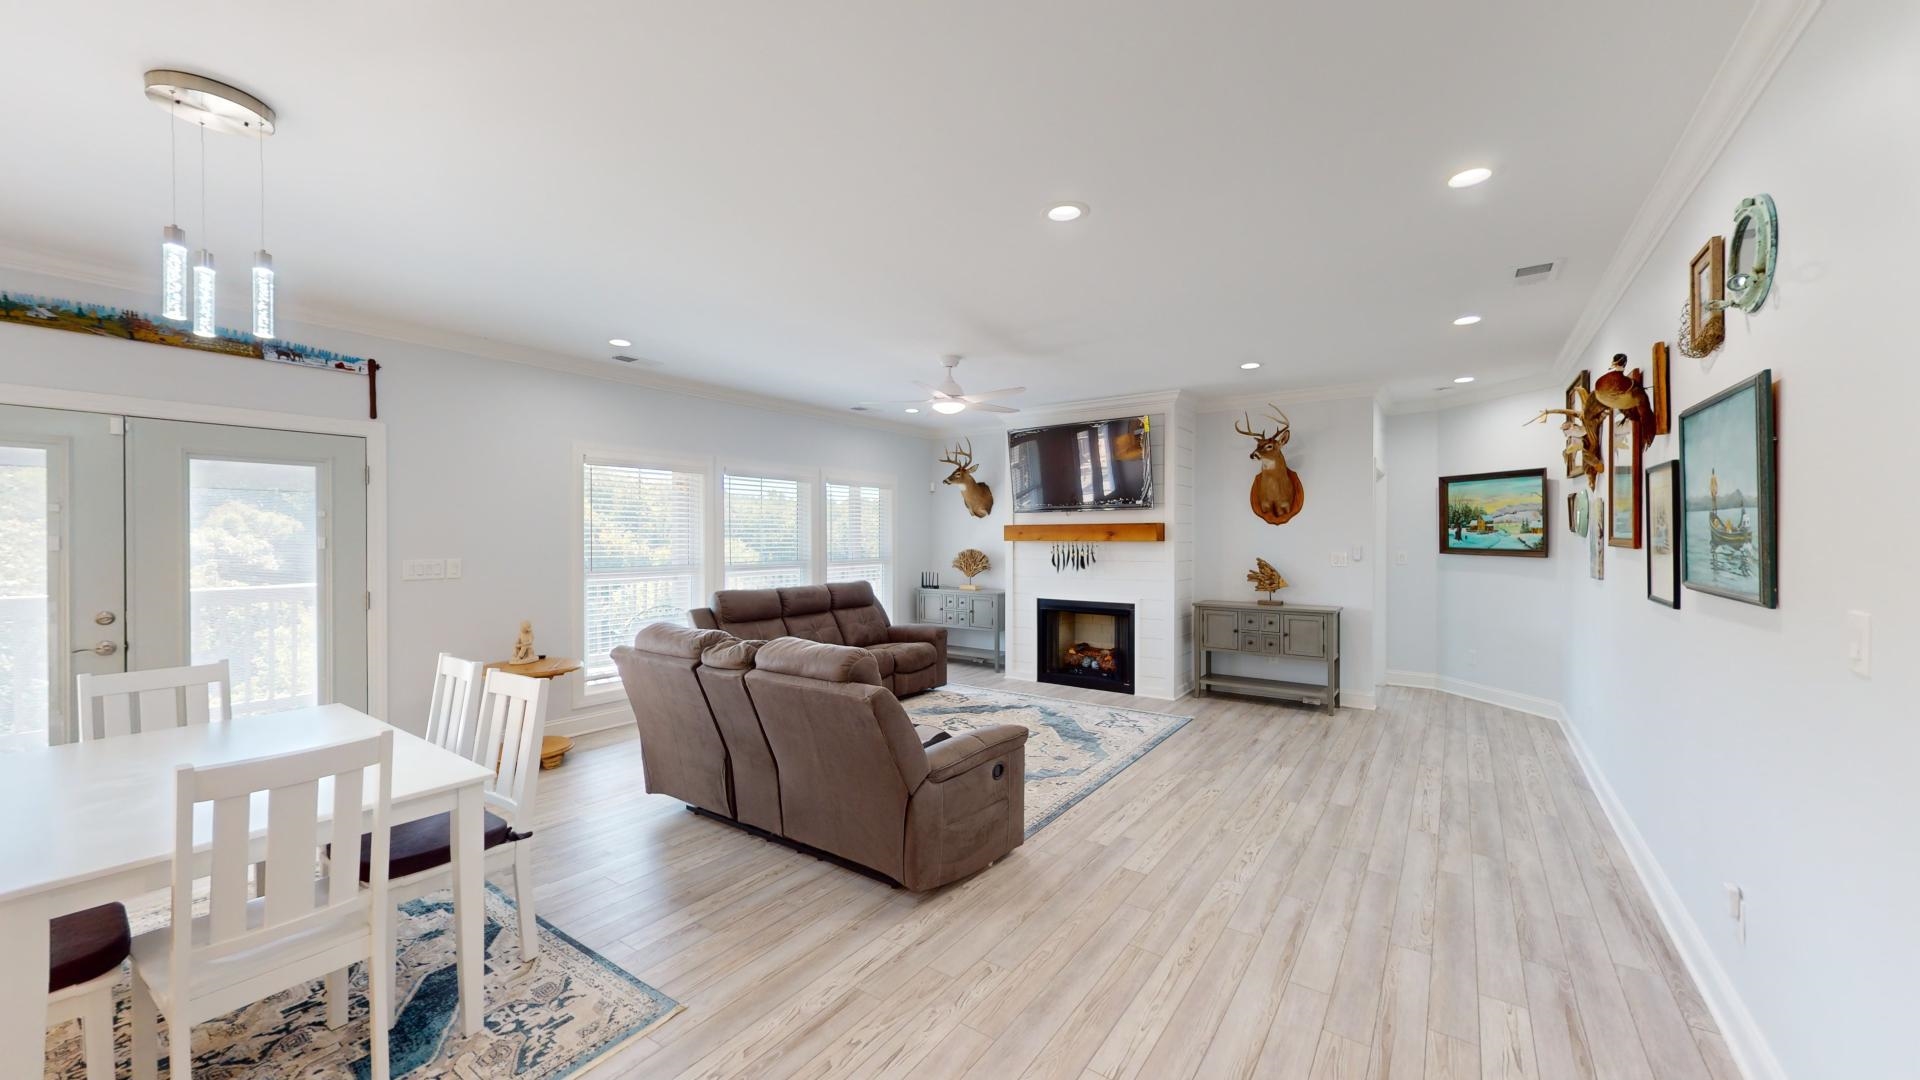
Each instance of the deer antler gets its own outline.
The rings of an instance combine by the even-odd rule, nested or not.
[[[1243,419],[1244,423],[1235,425],[1236,432],[1258,440],[1264,440],[1268,437],[1264,430],[1257,432],[1251,429],[1250,415],[1243,413]]]
[[[971,468],[973,457],[969,437],[967,441],[965,452],[958,443],[940,460],[944,463],[952,464],[960,468]]]
[[[1277,409],[1277,407],[1269,403],[1269,418],[1274,419],[1280,426],[1276,432],[1276,436],[1290,431],[1290,421],[1284,412]]]
[[[1581,420],[1581,414],[1575,411],[1563,408],[1557,409],[1549,408],[1543,410],[1536,416],[1525,422],[1521,426],[1528,426],[1532,424],[1544,421],[1551,415],[1562,415],[1574,420]]]

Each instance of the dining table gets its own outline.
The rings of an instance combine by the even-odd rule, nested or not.
[[[0,1078],[41,1077],[45,1047],[51,918],[105,903],[128,900],[170,887],[175,844],[175,772],[178,765],[210,766],[334,745],[394,730],[390,825],[450,813],[455,945],[461,1029],[470,1036],[484,1029],[484,788],[492,773],[480,764],[343,704],[325,705],[0,754],[0,937],[6,962],[0,965]],[[201,804],[194,815],[194,875],[207,874],[211,847],[211,804]],[[249,862],[265,859],[266,797],[258,792],[253,800]],[[315,845],[323,843],[330,833],[333,796],[321,791]],[[370,827],[378,785],[368,782],[363,828]]]

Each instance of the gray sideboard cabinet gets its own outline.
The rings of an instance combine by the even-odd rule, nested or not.
[[[917,590],[913,621],[946,626],[954,630],[976,630],[992,634],[992,648],[955,645],[949,637],[948,657],[991,663],[997,672],[1005,671],[1005,650],[1007,618],[1005,592],[997,589],[924,588]]]
[[[1289,604],[1269,606],[1250,601],[1204,601],[1193,604],[1195,694],[1202,697],[1209,690],[1313,702],[1330,711],[1337,706],[1340,687],[1340,607]],[[1255,676],[1216,674],[1212,672],[1212,654],[1218,652],[1323,663],[1325,672],[1324,683],[1318,684]]]

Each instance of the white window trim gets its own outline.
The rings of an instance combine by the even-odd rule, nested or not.
[[[702,479],[702,558],[699,600],[704,600],[716,588],[714,527],[718,510],[712,506],[713,486],[718,473],[714,458],[657,451],[643,448],[575,442],[571,459],[571,581],[571,639],[584,662],[586,653],[585,598],[586,575],[583,545],[585,534],[585,465],[594,464],[663,469],[700,475]],[[572,711],[625,701],[624,688],[615,682],[593,689],[585,677],[572,679]]]
[[[797,467],[789,463],[775,463],[742,459],[720,459],[708,486],[715,500],[714,533],[710,548],[715,558],[715,583],[709,591],[726,588],[726,521],[724,481],[727,474],[798,482],[804,503],[802,510],[807,522],[808,557],[804,565],[805,584],[817,584],[825,579],[823,493],[820,468]]]
[[[890,556],[884,563],[881,601],[892,620],[894,611],[899,610],[898,599],[899,588],[896,567],[899,560],[898,544],[899,491],[896,474],[873,473],[841,469],[820,470],[817,498],[821,511],[815,533],[820,553],[815,581],[826,582],[828,569],[827,548],[827,506],[825,489],[828,484],[879,487],[887,492],[890,504],[887,520],[886,550]]]

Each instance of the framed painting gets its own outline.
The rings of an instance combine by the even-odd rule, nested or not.
[[[1584,489],[1573,492],[1567,496],[1568,509],[1567,516],[1569,531],[1576,535],[1585,536],[1588,529],[1588,494]]]
[[[1642,450],[1633,419],[1616,411],[1609,423],[1608,501],[1612,516],[1608,532],[1610,546],[1636,549],[1641,547],[1640,495],[1642,466]]]
[[[1445,554],[1546,558],[1548,551],[1546,524],[1547,488],[1546,469],[1535,469],[1456,475],[1439,479],[1439,552]]]
[[[1651,374],[1649,392],[1653,418],[1653,435],[1668,435],[1671,430],[1670,383],[1670,362],[1668,345],[1663,341],[1653,343],[1650,367]]]
[[[1683,411],[1680,420],[1680,472],[1683,513],[1681,528],[1682,582],[1686,588],[1770,608],[1778,606],[1774,408],[1770,370],[1764,370]]]
[[[1606,543],[1606,510],[1604,498],[1596,495],[1591,499],[1590,526],[1588,537],[1590,577],[1596,580],[1604,580],[1604,574]]]
[[[1672,608],[1680,607],[1681,577],[1680,557],[1682,525],[1678,499],[1677,462],[1669,461],[1648,468],[1644,475],[1644,500],[1646,505],[1647,581],[1647,598],[1654,602]]]
[[[1703,355],[1717,349],[1724,339],[1725,315],[1722,303],[1725,298],[1725,250],[1723,238],[1716,235],[1709,240],[1690,262],[1689,285],[1688,330],[1693,348],[1697,354]]]
[[[1577,415],[1583,411],[1585,394],[1591,390],[1591,373],[1583,368],[1569,384],[1564,394],[1565,408]],[[1563,452],[1566,478],[1585,477],[1585,466],[1579,438],[1575,436],[1567,439]]]

